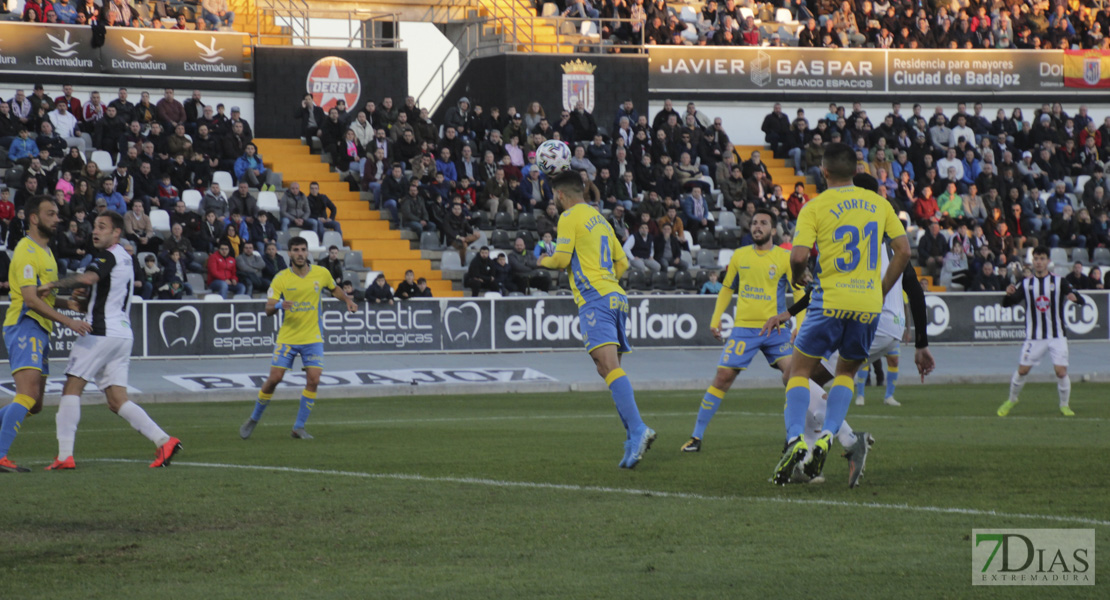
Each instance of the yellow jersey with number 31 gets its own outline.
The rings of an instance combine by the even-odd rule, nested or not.
[[[625,261],[626,255],[610,224],[598,211],[588,204],[580,203],[561,214],[557,228],[556,253],[565,253],[571,256],[569,269],[573,295],[579,307],[613,293],[624,294],[614,270],[614,264]]]
[[[11,302],[5,317],[4,326],[16,325],[25,314],[36,320],[49,334],[53,328],[53,321],[29,309],[23,299],[21,288],[25,286],[37,286],[57,281],[57,264],[49,247],[44,248],[35,243],[30,237],[24,237],[17,245],[13,253],[9,270],[9,278]],[[55,304],[56,291],[52,290],[44,299],[52,308]]]
[[[794,246],[816,247],[818,251],[818,263],[814,278],[815,285],[810,308],[824,308],[865,313],[880,313],[884,304],[881,283],[882,241],[906,235],[904,228],[889,202],[877,194],[856,186],[830,188],[805,205],[799,214],[793,242]]]
[[[293,272],[292,268],[288,268],[278,273],[272,281],[268,294],[269,299],[290,301],[294,306],[285,310],[282,324],[276,342],[277,344],[300,345],[322,342],[320,323],[320,310],[321,294],[323,290],[331,290],[335,288],[335,282],[327,268],[311,264],[309,273],[302,277]]]

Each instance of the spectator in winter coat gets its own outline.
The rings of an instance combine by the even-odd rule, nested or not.
[[[236,259],[231,254],[230,244],[225,240],[218,243],[217,252],[212,254],[209,258],[207,268],[207,278],[206,283],[211,291],[220,295],[227,299],[233,295],[246,293],[246,286],[239,282]]]

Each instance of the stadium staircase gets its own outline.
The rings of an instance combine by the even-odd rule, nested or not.
[[[295,182],[299,183],[302,191],[307,194],[309,183],[318,181],[321,193],[326,195],[335,203],[344,232],[344,244],[352,250],[362,253],[364,266],[374,272],[382,272],[392,287],[403,279],[406,270],[413,269],[418,277],[425,277],[435,297],[460,297],[464,293],[453,289],[451,282],[444,279],[441,271],[434,269],[432,260],[422,258],[421,251],[412,248],[411,241],[417,238],[412,232],[391,229],[389,222],[380,212],[374,211],[360,193],[351,191],[347,183],[339,180],[338,174],[332,171],[330,165],[322,161],[320,156],[311,154],[309,147],[297,139],[263,139],[255,138],[254,142],[263,158],[265,166],[281,176],[283,189]]]
[[[292,39],[287,30],[275,23],[273,14],[265,10],[267,3],[256,0],[228,0],[229,9],[235,13],[235,21],[232,25],[232,29],[252,36],[254,44],[261,45],[292,45]]]

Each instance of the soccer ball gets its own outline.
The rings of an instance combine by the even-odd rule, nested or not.
[[[536,151],[537,164],[544,173],[551,176],[570,170],[570,166],[571,152],[569,146],[564,142],[556,140],[549,140],[542,143]]]

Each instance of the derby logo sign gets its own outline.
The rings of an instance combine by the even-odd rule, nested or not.
[[[340,100],[344,100],[348,108],[356,106],[360,96],[361,88],[361,82],[358,74],[354,67],[345,59],[333,55],[320,59],[309,70],[306,82],[306,91],[311,94],[316,105],[321,107],[326,114]]]
[[[583,102],[585,111],[593,113],[595,103],[595,75],[596,65],[580,60],[577,60],[560,65],[564,72],[562,79],[563,89],[562,99],[564,109],[569,111],[574,109],[578,101]]]

